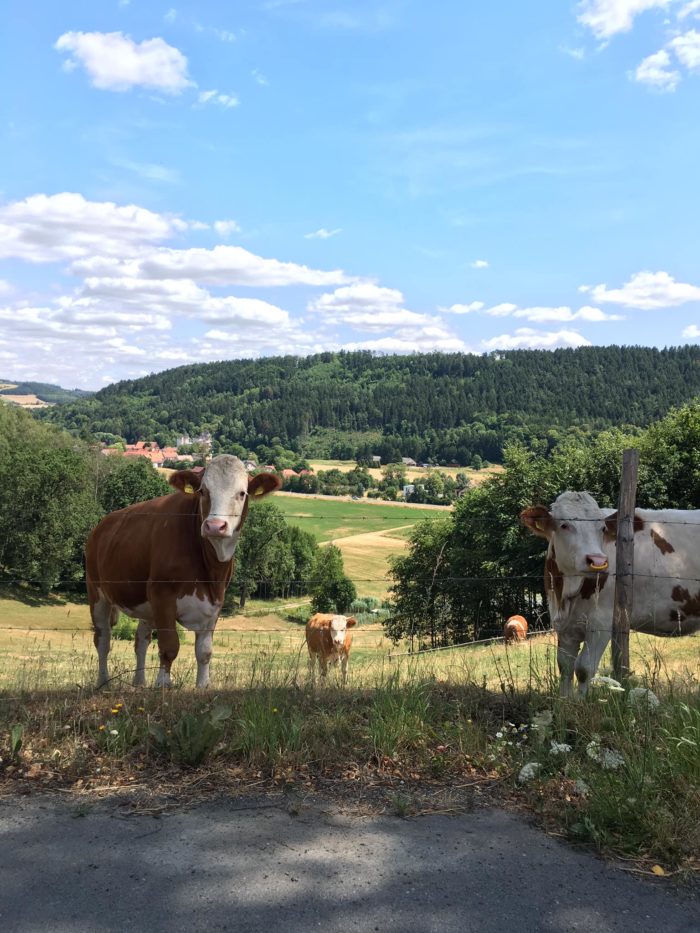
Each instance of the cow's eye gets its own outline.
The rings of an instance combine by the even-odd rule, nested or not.
[[[567,530],[565,531],[571,530],[571,526],[572,527],[569,523],[565,522],[561,524],[560,529],[563,530]]]
[[[247,494],[245,491],[240,491],[239,494],[238,493],[240,499],[244,499]]]

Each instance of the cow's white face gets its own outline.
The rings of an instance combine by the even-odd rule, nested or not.
[[[347,623],[348,621],[346,617],[338,615],[333,617],[330,624],[331,640],[336,651],[340,650],[344,646],[347,630]]]
[[[557,567],[565,575],[570,574],[577,575],[606,572],[608,568],[608,559],[606,555],[606,519],[611,513],[604,512],[587,492],[566,492],[560,495],[549,510],[541,505],[527,509],[521,514],[521,521],[536,534],[547,539],[554,550]]]
[[[242,463],[236,456],[222,455],[213,459],[206,468],[200,486],[202,524],[201,529],[202,536],[209,539],[221,562],[233,558],[248,507],[248,475]]]
[[[239,458],[231,455],[221,455],[214,458],[204,470],[184,471],[171,475],[169,483],[184,492],[196,494],[199,500],[199,508],[201,519],[201,536],[210,542],[219,561],[226,562],[233,558],[244,522],[247,516],[249,496],[266,496],[281,485],[279,478],[270,474],[260,474],[251,478]]]

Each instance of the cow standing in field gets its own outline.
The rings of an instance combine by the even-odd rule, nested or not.
[[[145,661],[153,630],[157,632],[160,660],[156,686],[169,686],[171,666],[180,649],[176,621],[194,633],[198,688],[208,686],[213,634],[233,570],[233,558],[248,511],[250,496],[264,496],[279,488],[280,479],[268,473],[250,477],[238,457],[223,455],[214,458],[205,469],[180,471],[171,475],[169,482],[178,491],[108,514],[90,534],[86,548],[86,582],[99,664],[98,687],[107,683],[111,630],[121,612],[139,621],[135,638],[136,668],[132,684],[145,686]]]
[[[540,506],[529,507],[520,514],[523,524],[548,542],[545,570],[545,585],[551,619],[557,634],[561,695],[571,695],[574,672],[581,692],[585,694],[611,636],[615,587],[617,511],[601,508],[587,492],[565,492],[559,496],[550,509]],[[689,635],[700,629],[700,511],[636,509],[634,520],[634,573],[631,630],[659,636]]]
[[[528,628],[527,620],[521,615],[512,615],[506,622],[504,628],[504,641],[506,645],[516,642],[525,641],[527,636]]]
[[[315,613],[307,623],[305,632],[309,656],[310,671],[313,679],[317,660],[320,670],[321,676],[326,678],[329,660],[334,665],[340,664],[343,685],[347,680],[347,669],[352,639],[352,634],[346,630],[357,624],[357,620],[352,616],[348,617],[336,614]]]

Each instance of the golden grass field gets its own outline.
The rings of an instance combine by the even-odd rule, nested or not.
[[[407,467],[406,476],[409,481],[425,478],[432,471],[438,471],[453,477],[460,473],[464,473],[472,483],[479,484],[495,474],[503,471],[503,466],[493,465],[478,471],[465,467],[436,467],[432,468],[412,467]],[[312,470],[316,472],[323,470],[337,469],[343,472],[349,472],[357,466],[356,461],[328,460],[311,460],[310,465]],[[376,480],[381,480],[383,476],[382,468],[368,468],[369,474]]]
[[[352,686],[376,686],[392,675],[435,678],[453,683],[473,683],[495,689],[503,688],[520,690],[550,687],[556,676],[556,653],[553,635],[541,635],[508,649],[500,642],[406,656],[406,646],[395,646],[385,637],[381,625],[373,624],[355,628],[351,664]],[[91,686],[96,674],[97,660],[92,641],[88,608],[85,604],[61,603],[31,607],[15,600],[0,599],[0,689],[50,689],[76,685]],[[216,631],[212,669],[212,688],[228,689],[261,683],[290,684],[306,677],[306,655],[303,626],[283,620],[272,611],[263,615],[222,617]],[[700,635],[672,640],[631,633],[631,655],[634,672],[652,682],[678,681],[687,684],[700,681]],[[172,670],[178,686],[194,686],[194,637],[189,633]],[[133,642],[113,641],[111,666],[122,687],[129,683],[133,664]],[[149,659],[153,677],[158,664],[156,644],[150,648]],[[606,655],[600,669],[611,662]]]

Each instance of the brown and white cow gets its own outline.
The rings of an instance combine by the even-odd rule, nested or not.
[[[514,642],[518,642],[526,640],[528,628],[527,620],[521,615],[512,615],[506,622],[504,628],[504,641],[506,645]]]
[[[279,488],[280,479],[268,473],[250,477],[238,457],[223,455],[215,457],[204,469],[175,472],[168,481],[178,491],[108,514],[90,534],[86,548],[86,580],[99,664],[98,687],[107,683],[111,630],[121,612],[139,621],[135,639],[136,667],[133,682],[135,686],[145,685],[145,660],[152,633],[156,629],[161,663],[155,685],[171,685],[170,668],[180,649],[175,621],[194,632],[198,687],[208,686],[213,634],[233,570],[233,558],[248,511],[250,496],[264,496]]]
[[[570,696],[575,671],[581,694],[585,694],[590,680],[595,674],[612,632],[616,554],[617,511],[601,508],[587,492],[565,492],[558,497],[550,509],[540,505],[528,508],[521,513],[522,523],[548,542],[545,570],[545,585],[551,618],[558,637],[558,659],[561,695]],[[700,592],[697,581],[700,577],[700,511],[637,509],[634,520],[634,566],[632,630],[660,636],[687,635],[700,630]]]
[[[316,613],[308,621],[306,627],[306,641],[309,653],[310,676],[314,677],[317,660],[321,676],[326,677],[329,662],[336,665],[340,664],[343,685],[347,680],[347,669],[352,639],[352,634],[346,630],[357,624],[357,620],[352,616],[347,617],[343,615],[336,614]]]

